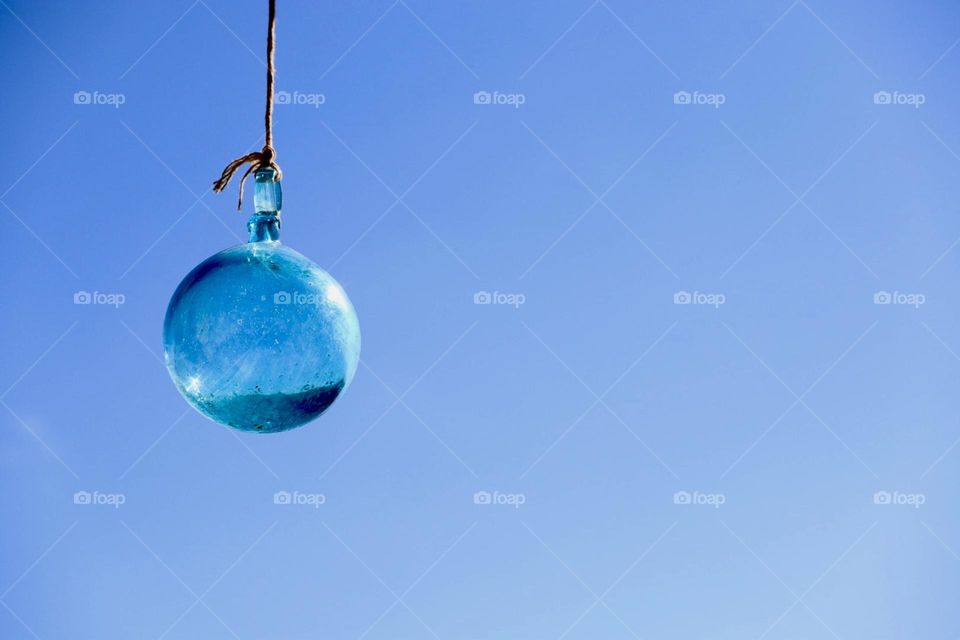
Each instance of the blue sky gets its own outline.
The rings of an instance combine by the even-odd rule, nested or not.
[[[286,434],[236,434],[191,411],[167,377],[159,335],[168,298],[184,274],[208,255],[243,240],[246,216],[234,212],[235,188],[216,196],[208,188],[228,160],[262,145],[265,2],[39,3],[2,0],[5,170],[0,207],[6,230],[2,376],[0,634],[3,638],[538,638],[955,638],[960,632],[954,597],[960,585],[960,520],[957,516],[960,355],[957,296],[960,183],[960,10],[950,2],[472,2],[280,2],[275,144],[284,173],[284,241],[330,271],[351,295],[363,332],[362,364],[351,387],[319,421]]]

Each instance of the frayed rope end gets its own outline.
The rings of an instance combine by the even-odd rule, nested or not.
[[[258,169],[265,167],[273,168],[276,173],[275,180],[279,182],[282,178],[282,171],[275,161],[276,153],[272,147],[266,146],[260,151],[252,152],[234,160],[225,167],[220,177],[213,184],[213,190],[218,193],[223,191],[228,185],[236,172],[244,165],[249,165],[240,180],[237,210],[242,211],[244,183],[249,174]]]

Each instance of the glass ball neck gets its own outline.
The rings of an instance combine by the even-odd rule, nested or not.
[[[249,243],[270,242],[279,242],[280,238],[280,228],[281,224],[278,212],[257,212],[248,219],[247,228],[250,234]]]
[[[250,236],[249,243],[264,242],[278,242],[280,235],[280,213],[282,206],[282,194],[280,182],[276,180],[276,171],[268,166],[254,172],[255,183],[254,202],[255,213],[248,221],[247,226]]]

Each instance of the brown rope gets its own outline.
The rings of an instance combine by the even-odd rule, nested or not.
[[[276,16],[275,0],[269,0],[267,44],[267,77],[265,123],[265,144],[261,151],[252,152],[234,160],[225,167],[220,177],[213,184],[213,191],[222,192],[227,186],[236,172],[244,165],[249,165],[240,179],[238,206],[238,211],[242,209],[242,203],[244,183],[249,174],[258,169],[265,167],[273,168],[276,172],[275,180],[279,182],[282,178],[282,172],[275,161],[276,152],[273,147],[272,126],[274,86],[275,14]]]

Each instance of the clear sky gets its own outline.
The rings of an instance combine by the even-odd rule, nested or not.
[[[296,431],[270,436],[233,433],[188,409],[162,363],[160,332],[168,296],[196,262],[243,239],[246,216],[234,212],[235,186],[218,196],[208,188],[228,160],[262,145],[265,1],[49,2],[1,1],[3,159],[0,214],[5,228],[2,369],[0,636],[5,639],[343,639],[956,638],[960,632],[960,516],[958,263],[960,227],[960,8],[955,3],[788,0],[705,2],[280,1],[275,141],[284,175],[284,241],[330,271],[350,293],[363,331],[362,364],[351,387],[321,419]]]

